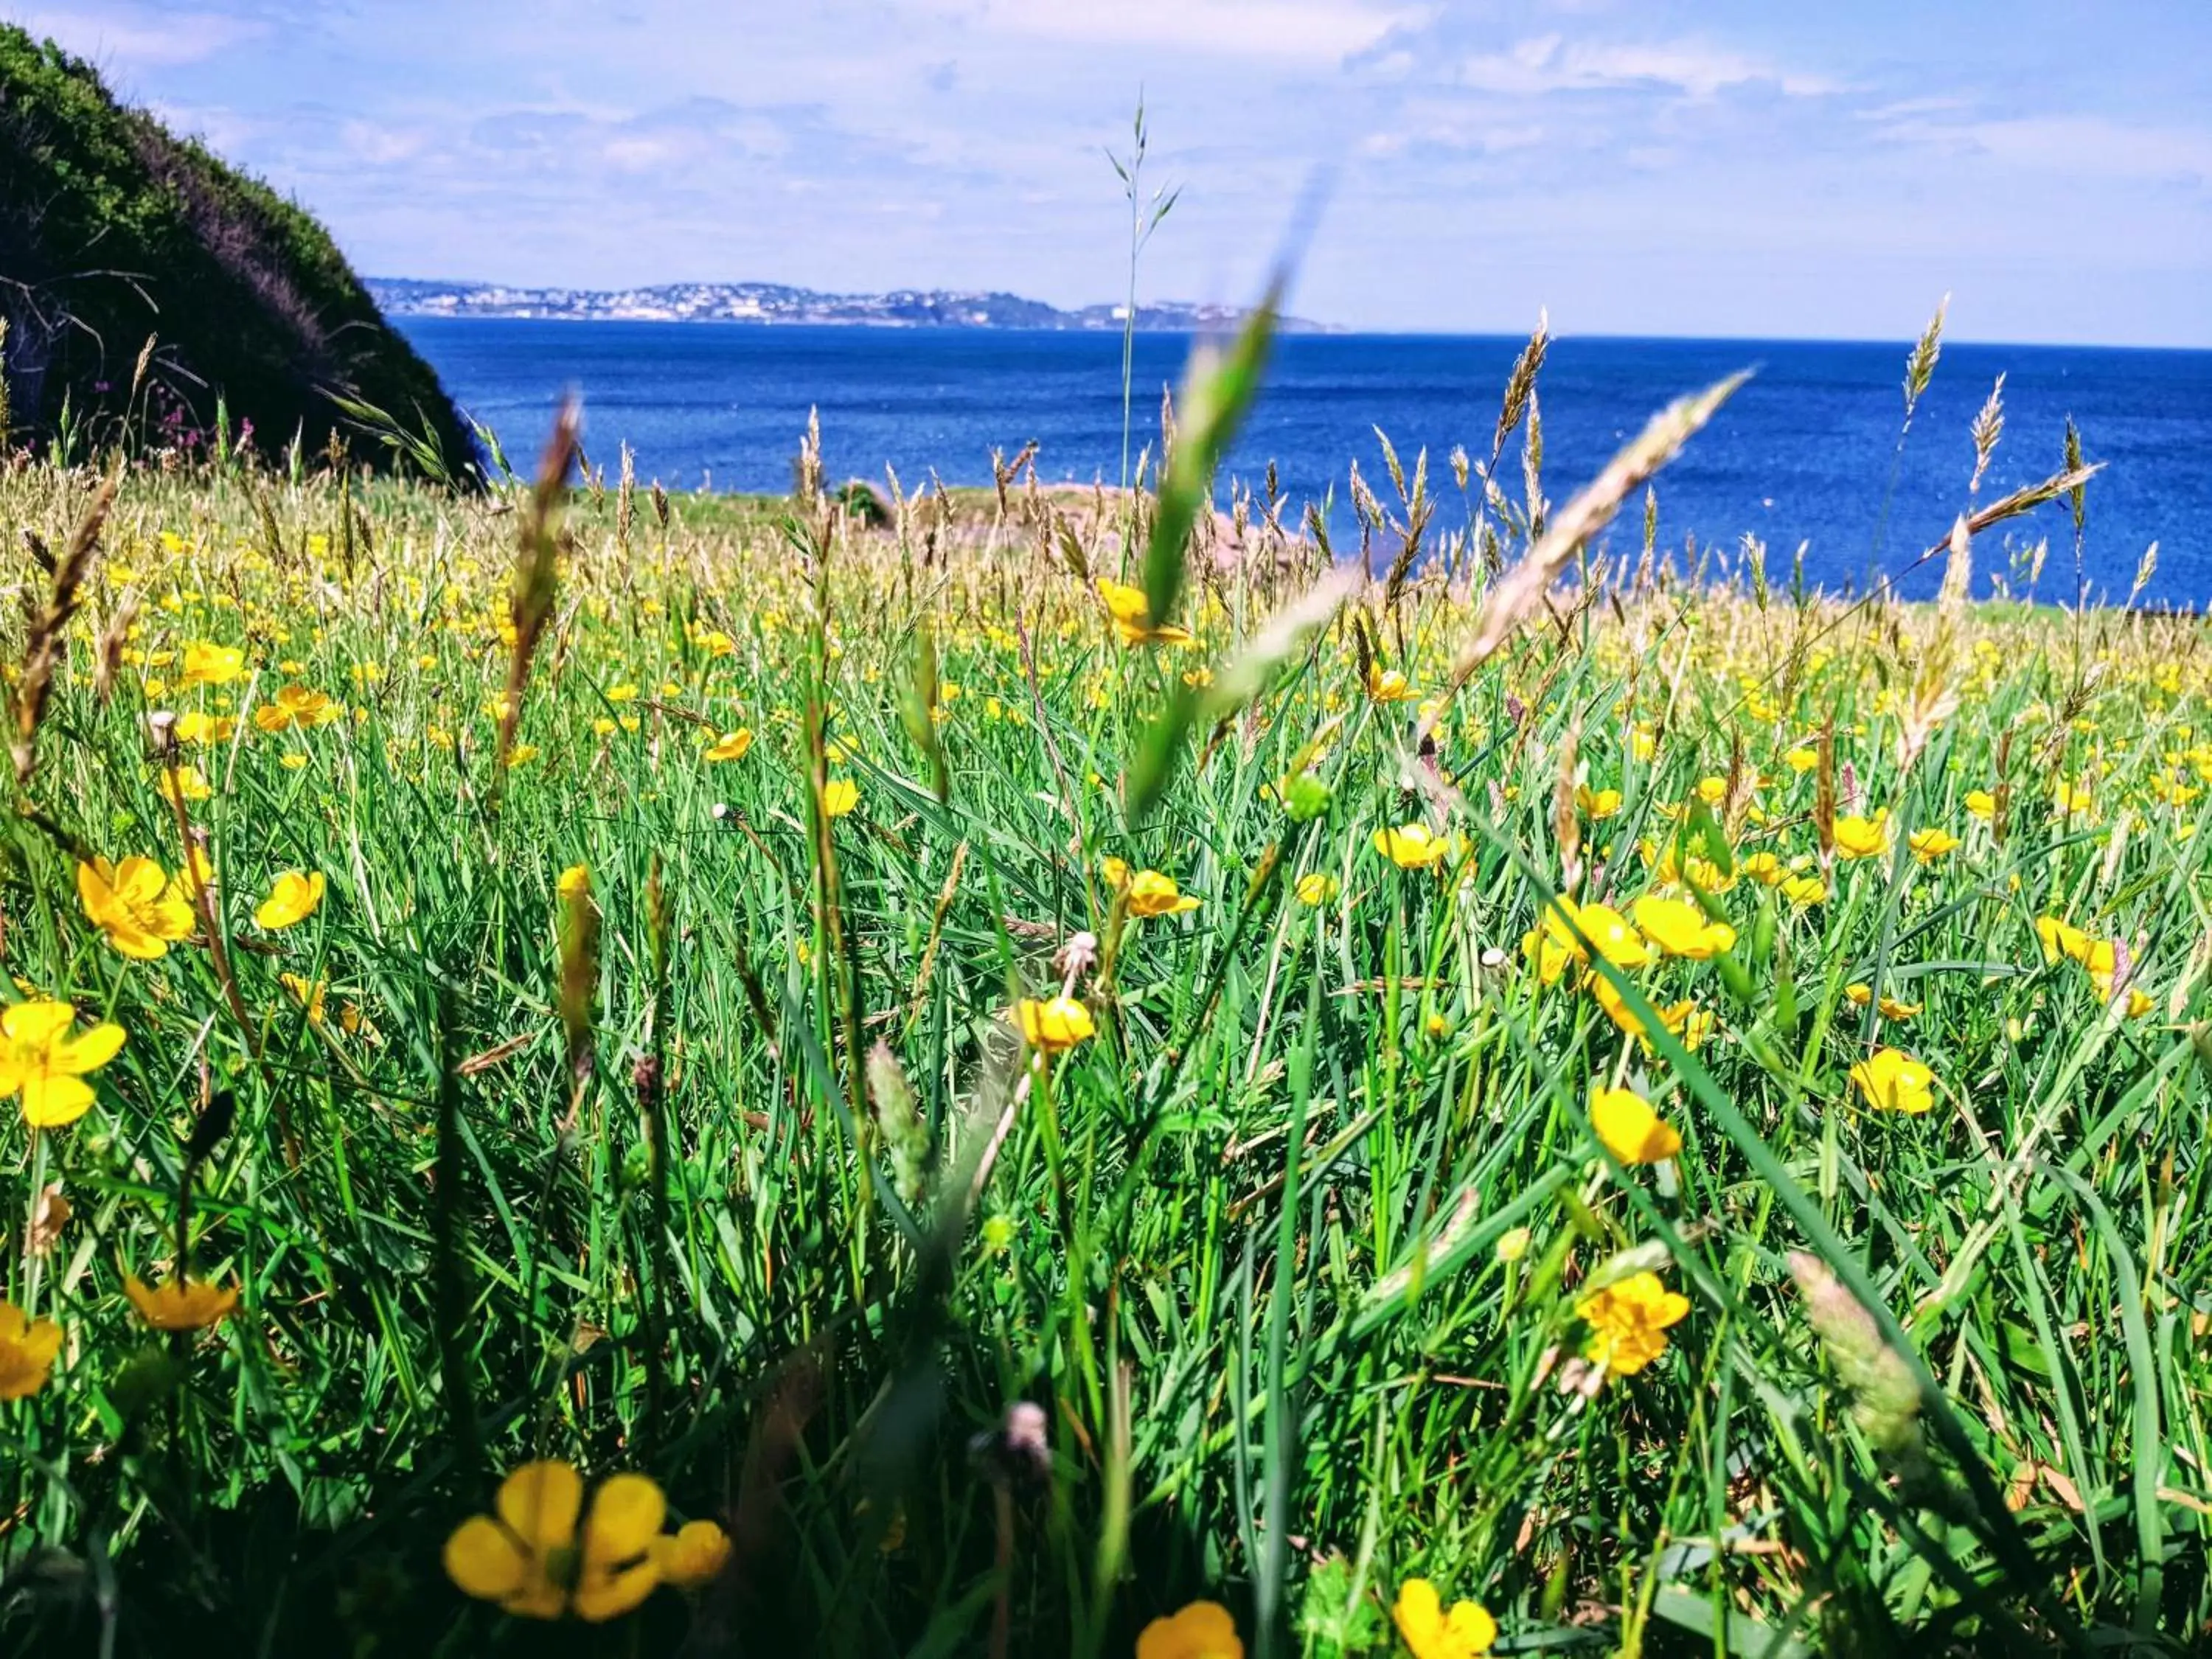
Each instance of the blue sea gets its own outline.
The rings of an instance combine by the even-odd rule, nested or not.
[[[1968,499],[1972,421],[1999,374],[2004,375],[2004,434],[1978,495],[1983,503],[2060,469],[2068,416],[2105,471],[2089,487],[2084,562],[2091,593],[2124,599],[2147,546],[2160,544],[2147,599],[2198,606],[2212,601],[2212,352],[1951,343],[1914,417],[1885,520],[1884,503],[1898,447],[1906,341],[1872,343],[1567,337],[1554,342],[1540,381],[1546,495],[1563,501],[1663,404],[1741,368],[1756,374],[1658,480],[1662,545],[1735,548],[1747,534],[1764,542],[1777,580],[1804,544],[1808,577],[1830,589],[1863,588],[1871,563],[1897,571],[1943,537]],[[818,410],[830,475],[882,479],[889,465],[910,490],[935,474],[951,484],[988,483],[992,453],[1036,441],[1045,478],[1117,481],[1121,465],[1121,338],[1090,333],[408,318],[399,322],[468,412],[497,431],[518,466],[528,464],[563,387],[581,392],[592,460],[612,471],[618,444],[632,446],[640,475],[678,489],[786,489],[810,407]],[[1425,447],[1432,488],[1455,497],[1447,459],[1455,444],[1486,456],[1505,380],[1522,342],[1507,337],[1297,335],[1279,340],[1264,389],[1227,470],[1255,482],[1270,460],[1293,500],[1335,498],[1333,528],[1349,532],[1345,487],[1352,462],[1387,501],[1391,494],[1376,428],[1388,434],[1408,469]],[[2075,589],[2074,527],[2063,502],[1977,540],[1977,576],[2005,572],[2013,552],[2049,538],[2040,598],[2071,600]],[[1157,439],[1161,388],[1177,382],[1192,343],[1183,336],[1140,335],[1136,344],[1135,444]],[[1640,538],[1640,507],[1610,533],[1628,549]],[[1907,593],[1933,592],[1937,563],[1904,583]],[[1517,446],[1502,469],[1510,495],[1521,495]]]

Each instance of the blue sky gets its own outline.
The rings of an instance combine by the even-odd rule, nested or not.
[[[1673,0],[788,0],[780,4],[636,0],[0,0],[0,11],[94,59],[115,85],[316,209],[367,272],[600,286],[684,279],[755,278],[851,291],[914,285],[1006,289],[1070,305],[1119,295],[1127,230],[1103,147],[1122,143],[1139,85],[1152,112],[1154,173],[1185,194],[1146,255],[1144,292],[1200,301],[1252,294],[1308,180],[1327,168],[1334,185],[1301,273],[1295,308],[1351,327],[1517,332],[1547,307],[1557,332],[1907,337],[1948,290],[1958,337],[2212,346],[2212,6],[2203,0],[1863,0],[1816,5]]]

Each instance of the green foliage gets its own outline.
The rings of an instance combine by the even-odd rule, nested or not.
[[[92,441],[162,448],[210,446],[221,400],[233,420],[252,422],[264,453],[295,440],[315,452],[349,421],[327,394],[337,391],[391,415],[452,473],[472,463],[475,446],[430,369],[382,317],[329,235],[302,207],[222,162],[196,140],[176,138],[148,112],[119,106],[90,67],[12,25],[0,22],[0,313],[10,325],[9,358],[17,428],[58,437],[65,402]],[[379,455],[422,464],[404,447]]]

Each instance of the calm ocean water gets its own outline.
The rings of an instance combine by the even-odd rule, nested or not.
[[[810,406],[819,408],[830,474],[880,479],[888,463],[910,489],[934,471],[949,483],[988,483],[990,453],[1036,441],[1047,478],[1119,477],[1121,424],[1119,337],[1070,333],[405,318],[402,325],[469,412],[497,430],[519,465],[533,452],[563,386],[581,389],[593,461],[611,465],[619,441],[633,446],[640,474],[676,487],[783,489]],[[1563,501],[1667,400],[1744,366],[1758,373],[1659,480],[1662,544],[1735,544],[1747,532],[1765,542],[1778,578],[1803,542],[1809,575],[1831,588],[1864,582],[1902,416],[1900,382],[1907,344],[1569,338],[1555,342],[1540,380],[1547,495]],[[2124,597],[2146,546],[2160,544],[2150,598],[2200,605],[2212,602],[2212,352],[1950,344],[1908,439],[1881,563],[1893,570],[1942,536],[1965,502],[1973,454],[1968,425],[1998,374],[2005,374],[2005,432],[1980,497],[1984,501],[2059,469],[2067,416],[2080,425],[2088,458],[2108,465],[2090,487],[2086,563],[2091,586]],[[1449,449],[1486,454],[1504,381],[1522,343],[1511,338],[1339,335],[1285,337],[1230,470],[1255,479],[1270,459],[1294,498],[1343,497],[1351,461],[1388,497],[1376,426],[1388,434],[1407,465],[1426,446],[1432,482],[1450,491]],[[2065,507],[2057,504],[1977,541],[1977,571],[2002,570],[2009,547],[2050,538],[2043,595],[2072,598],[2074,538]],[[1188,340],[1155,334],[1137,341],[1137,444],[1157,434],[1160,387],[1178,380]],[[1631,545],[1640,533],[1631,515],[1613,534]],[[1933,592],[1934,566],[1905,591]]]

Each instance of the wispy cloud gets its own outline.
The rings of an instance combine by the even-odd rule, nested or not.
[[[267,25],[259,19],[227,12],[177,9],[150,16],[135,9],[126,12],[87,4],[63,11],[33,10],[16,20],[30,32],[55,40],[68,51],[102,68],[135,71],[196,64],[266,33]]]
[[[1525,39],[1506,51],[1471,55],[1459,63],[1455,77],[1461,84],[1480,91],[1517,96],[1540,96],[1554,93],[1661,89],[1698,99],[1709,99],[1724,88],[1754,83],[1771,84],[1790,96],[1809,96],[1837,90],[1837,83],[1828,77],[1786,69],[1762,58],[1692,40],[1640,43],[1579,41],[1555,33]]]
[[[1910,107],[1879,112],[1875,131],[1887,141],[1923,147],[1949,156],[1987,158],[2014,168],[2045,172],[2055,177],[2135,179],[2203,187],[2212,186],[2212,126],[2129,122],[2102,116],[2068,114],[1990,117],[1973,113],[1965,106]]]
[[[1374,0],[1118,0],[1118,3],[1039,3],[1037,0],[921,0],[920,9],[971,21],[981,28],[1042,40],[1115,48],[1124,53],[1188,52],[1224,58],[1333,63],[1371,48],[1395,30],[1415,27],[1435,16],[1437,6],[1374,3]]]

